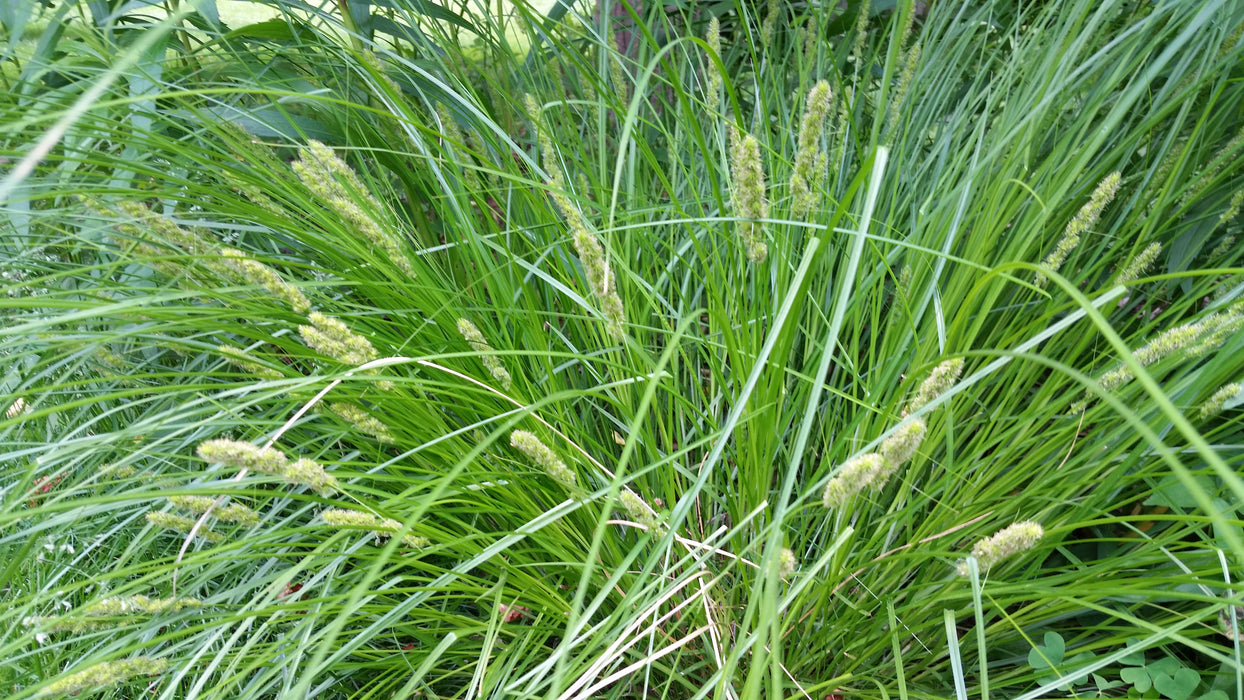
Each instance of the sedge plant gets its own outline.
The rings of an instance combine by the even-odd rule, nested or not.
[[[9,30],[0,147],[6,160],[0,238],[0,681],[14,699],[73,693],[170,698],[438,697],[511,698],[1045,697],[1054,692],[1097,693],[1147,650],[1201,671],[1192,693],[1230,693],[1240,687],[1241,456],[1240,383],[1244,368],[1239,206],[1244,12],[1233,2],[898,3],[887,13],[856,5],[744,5],[718,17],[683,6],[511,13],[394,0],[366,15],[367,3],[340,3],[349,16],[285,7],[278,22],[230,27],[187,6],[171,20],[134,14],[80,23],[70,2]],[[530,49],[518,56],[501,32],[519,25]],[[1069,648],[1051,658],[1051,633]]]

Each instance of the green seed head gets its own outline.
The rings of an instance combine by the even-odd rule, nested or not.
[[[224,439],[215,439],[202,442],[196,450],[200,457],[210,462],[217,462],[239,469],[245,469],[273,475],[281,475],[288,462],[288,458],[282,451],[267,447],[262,448],[247,442]]]
[[[875,453],[867,453],[850,458],[841,467],[837,474],[827,485],[823,495],[823,505],[827,508],[839,508],[846,504],[851,497],[865,490],[882,488],[897,466],[888,463],[882,455]]]
[[[553,450],[546,445],[534,434],[526,431],[516,430],[511,433],[511,445],[520,451],[535,464],[543,469],[553,479],[567,488],[574,489],[576,481],[576,476],[556,454]]]
[[[982,570],[986,570],[1007,558],[1031,549],[1040,541],[1044,534],[1043,526],[1033,521],[1023,521],[1004,528],[993,535],[979,541],[973,546],[972,555],[977,559]],[[959,564],[959,573],[966,576],[968,571],[965,561]]]
[[[916,394],[911,401],[908,408],[909,412],[915,412],[937,398],[950,389],[956,384],[964,366],[964,358],[954,358],[939,364],[920,386]]]
[[[926,431],[926,425],[924,420],[920,418],[912,420],[882,442],[879,452],[887,462],[896,467],[908,461],[915,454],[923,439]]]

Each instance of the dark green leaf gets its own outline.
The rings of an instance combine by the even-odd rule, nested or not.
[[[1065,654],[1065,643],[1060,634],[1051,631],[1044,634],[1044,643],[1031,649],[1028,656],[1028,662],[1031,667],[1038,670],[1057,668],[1063,661]]]

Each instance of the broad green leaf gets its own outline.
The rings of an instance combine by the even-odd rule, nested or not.
[[[1171,700],[1187,700],[1200,684],[1200,675],[1191,669],[1182,666],[1172,674],[1162,672],[1153,674],[1153,687],[1165,697]]]
[[[1038,645],[1029,651],[1028,662],[1031,667],[1039,670],[1057,668],[1062,663],[1065,653],[1065,644],[1063,638],[1056,632],[1049,631],[1044,634],[1043,644]]]
[[[1122,681],[1133,686],[1141,693],[1147,692],[1152,686],[1152,680],[1147,669],[1143,667],[1129,667],[1121,670],[1120,677]]]

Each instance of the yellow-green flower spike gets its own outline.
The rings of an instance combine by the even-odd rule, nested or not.
[[[152,598],[141,595],[107,598],[78,610],[75,616],[51,617],[28,617],[21,620],[24,627],[35,627],[44,632],[60,632],[81,633],[101,629],[114,628],[118,622],[112,618],[134,617],[180,611],[184,609],[202,607],[202,601],[194,598]]]
[[[325,471],[324,467],[313,460],[308,458],[302,458],[288,465],[281,474],[285,480],[293,484],[308,486],[321,495],[331,495],[338,490],[338,480],[333,476]]]
[[[926,432],[926,422],[920,418],[915,418],[884,440],[879,448],[879,452],[886,461],[896,467],[906,462],[914,456],[922,441]]]
[[[225,439],[213,439],[201,443],[197,449],[198,456],[210,462],[219,462],[238,469],[246,469],[272,475],[281,475],[288,464],[288,458],[282,451],[268,447],[262,448],[247,442]]]
[[[548,174],[549,195],[557,209],[566,220],[574,247],[586,274],[591,291],[600,303],[608,335],[617,342],[623,341],[625,320],[624,308],[617,290],[616,280],[611,273],[605,252],[596,236],[591,230],[585,217],[567,194],[568,186],[562,174],[551,140],[545,131],[540,129],[542,109],[530,94],[525,99],[526,108],[537,129],[544,167]]]
[[[311,192],[319,197],[322,205],[333,211],[370,243],[381,251],[407,275],[414,276],[415,271],[407,255],[406,247],[398,237],[390,234],[370,212],[382,212],[382,205],[367,189],[354,171],[326,145],[316,140],[310,140],[297,161],[291,165],[295,173]]]
[[[307,345],[324,355],[348,365],[360,365],[380,357],[378,353],[367,339],[353,332],[341,321],[318,312],[312,312],[308,317],[312,325],[299,325],[299,332]]]
[[[556,454],[553,450],[546,445],[534,434],[526,431],[516,430],[511,433],[511,445],[516,448],[557,482],[570,489],[574,489],[576,484],[576,476]]]
[[[762,220],[768,217],[768,201],[766,197],[766,185],[759,143],[751,134],[741,135],[732,124],[729,130],[731,146],[730,168],[732,200],[736,215],[741,219],[737,223],[740,238],[745,246],[747,257],[754,264],[760,264],[766,259],[768,251],[764,236],[764,225]]]
[[[1148,366],[1172,355],[1196,358],[1217,348],[1232,334],[1244,326],[1244,304],[1235,304],[1226,311],[1213,314],[1199,321],[1186,323],[1164,331],[1151,341],[1134,352],[1132,357],[1143,366]],[[1134,375],[1129,367],[1122,365],[1100,376],[1098,385],[1105,391],[1112,391],[1131,380]],[[1088,406],[1088,398],[1073,405],[1072,412],[1079,412]]]
[[[920,386],[916,394],[910,402],[908,408],[909,412],[917,411],[943,394],[954,386],[957,382],[964,366],[964,358],[953,358],[939,364]]]
[[[244,252],[225,247],[221,252],[223,263],[241,279],[248,284],[262,287],[273,296],[289,304],[294,311],[301,314],[307,313],[312,305],[302,291],[285,281],[277,271],[265,264],[254,259]]]
[[[972,556],[978,560],[981,570],[987,570],[1005,559],[1033,548],[1044,537],[1044,531],[1041,525],[1033,521],[1023,521],[1004,528],[993,535],[977,542],[972,548]],[[958,571],[961,575],[968,576],[968,568],[966,562],[959,562]]]
[[[1226,210],[1221,214],[1216,227],[1220,227],[1229,222],[1237,216],[1244,202],[1244,187],[1235,193],[1230,201]],[[1211,258],[1215,257],[1211,255]]]
[[[242,370],[265,379],[279,379],[284,376],[278,371],[255,362],[243,349],[227,345],[220,345],[217,350],[223,359]]]
[[[394,443],[395,439],[389,430],[388,426],[356,405],[340,402],[336,402],[329,405],[329,410],[342,418],[359,430],[374,437],[378,441],[382,443]]]
[[[609,64],[610,80],[616,92],[619,103],[624,106],[629,102],[629,90],[624,69],[621,62],[622,52],[612,50],[618,48],[618,43],[610,23],[608,33],[608,45],[611,49],[608,62]]]
[[[809,92],[798,136],[798,147],[790,183],[793,213],[797,216],[804,216],[818,204],[817,191],[813,189],[824,174],[825,160],[819,146],[829,112],[832,107],[832,94],[828,81],[821,80]]]
[[[655,512],[644,501],[631,491],[623,489],[619,494],[619,502],[632,520],[636,522],[652,533],[658,533],[662,528]]]
[[[719,20],[715,15],[709,23],[705,38],[710,54],[707,64],[706,99],[709,113],[715,112],[720,103],[720,92],[722,85],[722,76],[716,63],[712,58],[722,59],[722,49]]]
[[[187,534],[192,531],[196,523],[196,519],[160,511],[153,511],[146,514],[145,518],[151,524],[157,527]],[[196,532],[196,536],[211,542],[219,542],[224,540],[224,536],[205,527],[200,527]]]
[[[481,331],[470,321],[461,317],[457,322],[458,331],[478,355],[481,361],[489,372],[501,385],[504,390],[508,391],[512,385],[512,377],[500,360],[496,357],[494,349],[488,344]]]
[[[781,0],[768,0],[766,12],[760,28],[760,44],[766,50],[770,49],[774,29],[781,14],[782,6]]]
[[[780,577],[785,578],[789,577],[796,571],[798,564],[798,559],[793,550],[784,547],[779,554],[779,573]]]
[[[247,526],[253,526],[258,524],[259,516],[253,509],[241,504],[233,503],[211,508],[216,499],[203,496],[170,496],[169,501],[178,508],[200,515],[211,509],[211,515],[218,520],[225,522],[231,522]]]
[[[138,656],[130,659],[100,663],[65,677],[47,686],[39,695],[44,696],[63,694],[74,695],[89,690],[117,684],[138,676],[155,676],[166,672],[170,666],[168,659],[161,659],[145,656]]]
[[[452,111],[446,103],[438,102],[436,108],[437,115],[440,125],[442,139],[445,143],[446,150],[456,151],[460,148],[465,148],[466,139],[456,120]],[[457,158],[461,164],[463,183],[469,196],[473,195],[478,196],[483,189],[478,173],[473,166],[469,157],[464,153]]]
[[[1161,244],[1156,242],[1146,247],[1141,253],[1119,272],[1114,281],[1114,285],[1128,286],[1147,272],[1148,268],[1155,262],[1161,250]]]
[[[851,497],[865,490],[882,488],[898,466],[889,463],[882,455],[875,453],[866,453],[851,458],[841,466],[837,474],[827,485],[823,495],[823,505],[827,508],[839,508],[846,504]]]
[[[392,537],[402,530],[402,524],[394,519],[381,518],[372,514],[352,510],[332,509],[322,512],[321,516],[326,523],[338,527],[356,528],[369,531],[379,540]],[[430,545],[430,541],[426,538],[407,532],[402,538],[402,542],[410,548],[423,548]]]
[[[1217,264],[1217,262],[1235,249],[1235,245],[1237,238],[1235,235],[1227,235],[1221,240],[1210,253],[1208,257],[1212,264]],[[1244,193],[1243,189],[1240,193]]]
[[[183,229],[164,216],[149,209],[143,204],[132,201],[122,201],[115,204],[121,212],[134,219],[140,221],[142,225],[164,242],[170,243],[191,254],[204,255],[211,252],[215,247],[215,243],[199,234]],[[141,230],[129,225],[119,227],[126,233],[140,236],[149,240],[153,237],[143,234]]]
[[[922,49],[921,41],[917,41],[906,53],[895,89],[893,101],[890,110],[890,114],[886,134],[894,135],[912,83],[914,78],[914,74],[918,65]]]
[[[1121,174],[1117,170],[1102,180],[1095,189],[1088,201],[1068,224],[1054,251],[1050,253],[1042,263],[1042,267],[1051,272],[1057,272],[1070,254],[1078,245],[1081,236],[1096,224],[1105,208],[1115,197],[1121,182]],[[1046,275],[1037,272],[1034,283],[1043,288],[1047,282]]]
[[[1242,387],[1240,383],[1231,383],[1223,386],[1216,391],[1201,407],[1199,413],[1201,419],[1206,419],[1221,413],[1226,402],[1234,398],[1240,394]]]

